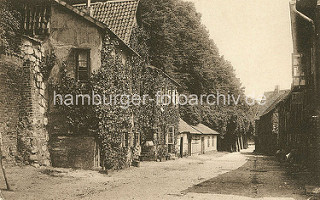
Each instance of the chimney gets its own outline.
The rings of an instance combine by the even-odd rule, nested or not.
[[[86,7],[87,5],[87,14],[92,17],[93,15],[91,4],[91,0],[87,0]]]
[[[280,89],[280,86],[278,85],[275,86],[275,91],[273,92],[278,93],[279,93]]]

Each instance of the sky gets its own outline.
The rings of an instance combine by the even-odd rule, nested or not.
[[[266,1],[258,0],[188,0],[195,3],[196,8],[202,15],[202,22],[208,29],[211,37],[217,45],[221,55],[231,62],[235,69],[237,77],[239,78],[246,89],[246,94],[259,98],[265,91],[270,91],[274,90],[275,86],[279,85],[281,89],[290,89],[291,81],[291,62],[292,44],[291,29],[289,7],[289,0],[270,0]]]

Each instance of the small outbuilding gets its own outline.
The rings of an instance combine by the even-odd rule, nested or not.
[[[217,151],[217,137],[220,133],[217,132],[202,124],[201,123],[195,126],[190,125],[184,121],[185,120],[180,119],[179,124],[179,133],[177,136],[177,152],[179,152],[179,156],[181,157],[189,155],[190,156],[196,154],[205,154],[206,152],[213,151]]]

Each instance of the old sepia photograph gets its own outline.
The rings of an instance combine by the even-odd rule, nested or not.
[[[199,200],[320,200],[320,0],[81,0],[0,0],[0,200]]]

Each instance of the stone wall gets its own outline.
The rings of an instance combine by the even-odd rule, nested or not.
[[[24,62],[23,66],[24,74],[23,80],[24,84],[23,90],[21,91],[22,95],[21,110],[21,123],[25,126],[21,128],[21,132],[18,136],[18,141],[19,143],[18,148],[24,160],[35,166],[42,165],[50,165],[50,157],[47,144],[49,139],[46,127],[48,120],[46,114],[47,110],[46,83],[40,70],[40,64],[44,54],[44,50],[41,46],[41,43],[28,38],[27,38],[22,41],[21,52]]]

